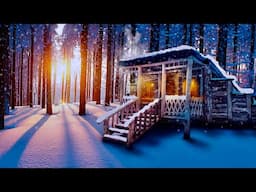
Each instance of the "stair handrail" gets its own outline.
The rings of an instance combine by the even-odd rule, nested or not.
[[[115,108],[109,111],[97,118],[96,122],[99,123],[100,123],[109,118],[115,114],[119,112],[130,105],[138,101],[138,97],[132,97],[130,100]]]
[[[147,112],[145,111],[151,108],[149,107],[151,107],[158,103],[161,99],[162,98],[156,98],[155,100],[150,103],[146,105],[140,110],[132,115],[130,119],[124,123],[125,128],[126,127],[130,127],[129,126],[135,119],[135,118],[140,116],[140,114]]]

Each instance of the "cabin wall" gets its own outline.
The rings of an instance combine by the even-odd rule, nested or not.
[[[256,97],[252,97],[251,108],[251,116],[253,127],[256,128],[256,105],[255,100],[256,102]]]
[[[249,117],[250,112],[250,108],[247,107],[247,95],[243,94],[233,94],[231,95],[232,101],[232,121],[239,122],[245,122],[251,119]]]
[[[252,108],[251,100],[251,96],[246,94],[242,94],[232,93],[233,86],[231,80],[219,79],[219,80],[214,78],[209,81],[209,85],[208,104],[206,110],[206,115],[211,116],[207,120],[214,123],[226,123],[230,122],[235,123],[241,123],[241,124],[245,123],[250,122],[252,118],[256,120],[256,106]]]
[[[230,81],[224,80],[217,80],[211,79],[209,82],[209,98],[208,102],[210,102],[208,111],[210,114],[210,121],[216,122],[219,121],[223,121],[227,122],[228,118],[228,93],[228,82]]]

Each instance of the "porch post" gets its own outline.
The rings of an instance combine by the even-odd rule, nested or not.
[[[142,71],[141,66],[138,66],[138,76],[137,91],[137,96],[139,99],[138,98],[138,103],[139,109],[141,104],[141,99],[142,93],[141,95],[142,85]]]
[[[190,137],[190,115],[191,117],[190,110],[190,92],[191,86],[192,72],[192,68],[193,60],[194,59],[190,58],[188,60],[186,76],[186,96],[185,111],[185,115],[184,132],[184,137],[185,139],[189,139]]]
[[[162,64],[162,75],[161,90],[161,95],[162,99],[161,104],[161,116],[163,116],[165,111],[165,103],[166,87],[166,73],[165,64]]]
[[[120,95],[119,93],[120,99],[120,103],[124,102],[123,101],[124,89],[124,69],[122,68],[120,68],[121,72],[120,83],[120,89],[119,87]]]

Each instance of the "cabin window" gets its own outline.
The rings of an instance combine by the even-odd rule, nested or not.
[[[191,81],[191,90],[190,88],[191,92],[190,90],[191,97],[199,97],[200,95],[200,91],[199,80],[195,77],[193,77]],[[182,89],[183,95],[187,94],[186,93],[186,79],[183,80]]]
[[[152,75],[143,75],[142,80],[142,93],[141,91],[142,96],[141,101],[142,99],[142,103],[148,103],[154,100],[154,98],[158,98],[159,96],[159,75],[155,74],[154,75],[150,74]]]
[[[170,72],[166,74],[166,95],[181,95],[183,94],[182,89],[182,84],[184,77],[185,79],[185,75],[184,73],[180,71],[181,72]]]

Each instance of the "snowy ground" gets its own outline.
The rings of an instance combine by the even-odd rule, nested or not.
[[[249,129],[245,130],[216,129],[192,128],[191,133],[192,138],[189,142],[183,139],[182,130],[176,127],[171,127],[167,124],[161,124],[152,129],[141,139],[135,143],[131,150],[122,145],[106,142],[102,142],[102,127],[95,123],[97,117],[103,114],[106,108],[92,104],[87,105],[87,115],[82,117],[77,114],[79,106],[70,104],[54,106],[54,115],[51,116],[45,115],[45,111],[36,106],[32,109],[27,107],[19,108],[12,112],[12,114],[5,117],[6,129],[0,131],[0,167],[64,168],[80,167],[83,168],[144,168],[171,168],[176,167],[180,168],[201,167],[256,167],[256,155],[255,151],[256,141],[256,130]]]

